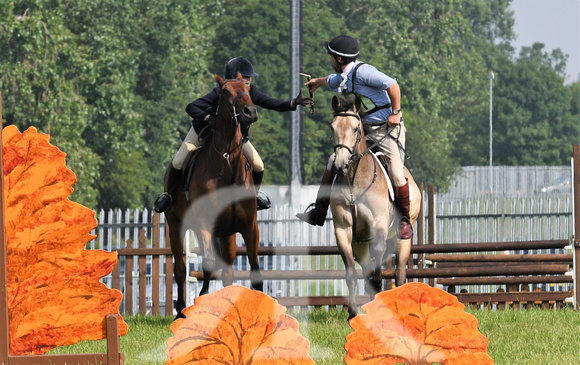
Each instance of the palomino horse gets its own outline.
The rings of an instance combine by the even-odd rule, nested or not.
[[[361,265],[365,281],[365,288],[372,298],[382,290],[382,265],[385,259],[389,259],[392,253],[397,253],[396,285],[403,285],[406,279],[406,264],[410,254],[411,239],[402,240],[396,238],[397,214],[393,201],[389,198],[389,189],[387,177],[382,171],[380,163],[367,146],[361,119],[358,113],[360,109],[360,100],[352,95],[333,97],[332,104],[334,111],[334,118],[331,125],[335,152],[334,167],[338,174],[333,186],[330,201],[337,244],[345,265],[347,286],[349,291],[349,320],[358,314],[355,297],[357,278],[355,267],[355,260]],[[421,198],[420,191],[409,173],[405,168],[405,175],[409,180],[412,198],[410,212],[412,225],[416,220],[420,210]]]
[[[213,133],[204,146],[192,153],[198,153],[193,164],[193,173],[185,191],[181,191],[173,200],[173,207],[166,212],[171,248],[175,260],[174,273],[177,284],[178,294],[176,305],[178,317],[182,317],[181,311],[185,308],[184,286],[186,279],[183,238],[187,230],[192,229],[200,242],[201,253],[203,260],[203,285],[199,295],[208,294],[211,275],[221,269],[223,286],[231,285],[233,281],[233,264],[236,253],[236,232],[241,233],[245,243],[251,268],[250,278],[253,288],[262,291],[263,284],[258,258],[259,232],[257,222],[256,193],[250,169],[242,152],[242,142],[241,123],[248,127],[257,120],[257,110],[249,95],[249,87],[240,80],[224,80],[216,74],[215,79],[221,87],[217,115]]]

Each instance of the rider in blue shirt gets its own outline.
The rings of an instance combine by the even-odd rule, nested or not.
[[[216,86],[211,92],[187,105],[186,112],[192,119],[192,127],[172,161],[167,183],[166,191],[159,196],[154,205],[154,210],[159,213],[166,211],[171,205],[172,197],[180,183],[184,161],[189,152],[203,145],[211,129],[212,121],[216,115],[220,92],[220,87]],[[225,69],[225,79],[234,79],[240,73],[244,82],[250,86],[250,97],[255,105],[268,109],[283,112],[296,110],[298,105],[304,106],[312,104],[312,99],[304,97],[302,90],[296,98],[285,101],[275,99],[270,97],[251,84],[252,77],[258,76],[249,60],[242,57],[235,57],[228,62]],[[249,159],[253,170],[252,175],[257,194],[257,210],[268,209],[271,205],[269,199],[259,190],[264,172],[264,164],[253,145],[249,140],[248,127],[241,127],[244,138],[243,151]]]
[[[314,78],[305,84],[313,92],[321,86],[337,92],[354,93],[363,98],[363,104],[371,109],[365,110],[361,115],[366,136],[390,161],[388,172],[395,189],[395,202],[399,208],[401,215],[399,226],[399,237],[405,239],[411,237],[413,233],[409,215],[409,186],[404,174],[405,142],[406,129],[400,111],[400,89],[396,80],[377,70],[374,66],[358,61],[359,49],[357,39],[344,35],[333,38],[330,42],[325,42],[326,49],[331,58],[331,62],[336,74],[332,74],[326,77]],[[313,209],[306,212],[296,214],[298,218],[310,224],[322,226],[325,220],[329,204],[332,183],[336,174],[332,169],[335,156],[333,154],[329,159]]]

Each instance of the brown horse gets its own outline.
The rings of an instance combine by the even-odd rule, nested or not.
[[[352,95],[333,97],[332,104],[334,111],[334,118],[331,125],[335,152],[334,167],[337,171],[337,177],[333,185],[330,202],[337,244],[345,265],[347,286],[349,291],[349,320],[358,314],[355,297],[357,278],[355,267],[355,260],[361,265],[365,281],[365,290],[372,297],[382,290],[382,263],[394,253],[397,254],[396,284],[403,285],[406,279],[406,264],[410,254],[411,239],[403,240],[396,238],[396,225],[391,224],[397,221],[397,212],[389,194],[389,186],[388,179],[376,157],[367,146],[361,119],[358,113],[361,105],[360,100]],[[420,208],[421,198],[419,189],[406,168],[405,175],[408,179],[412,192],[410,215],[412,225],[416,221]]]
[[[205,146],[189,153],[197,153],[192,167],[183,170],[187,177],[187,170],[194,169],[185,191],[181,191],[173,200],[173,206],[166,214],[172,252],[175,259],[174,273],[178,291],[176,306],[178,317],[182,317],[181,311],[185,308],[184,288],[186,279],[183,239],[187,230],[192,228],[199,241],[203,260],[203,284],[200,295],[208,294],[211,275],[221,269],[223,286],[231,285],[233,281],[233,264],[236,254],[236,232],[241,233],[245,243],[251,268],[250,280],[254,289],[262,290],[263,284],[258,258],[259,232],[257,222],[256,193],[250,168],[242,151],[242,138],[241,125],[249,126],[257,120],[257,110],[249,95],[249,86],[238,79],[226,80],[216,75],[215,79],[221,87],[216,119],[213,133],[206,141]]]

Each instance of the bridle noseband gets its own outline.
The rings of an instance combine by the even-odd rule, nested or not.
[[[345,112],[338,112],[334,113],[334,117],[356,117],[359,121],[359,125],[355,129],[355,133],[357,133],[357,137],[355,142],[352,148],[346,145],[342,144],[338,144],[334,145],[334,150],[336,154],[338,149],[343,148],[347,150],[351,156],[350,161],[356,159],[360,159],[367,151],[359,155],[355,154],[356,148],[361,139],[361,127],[360,123],[361,119],[359,115],[355,113]]]

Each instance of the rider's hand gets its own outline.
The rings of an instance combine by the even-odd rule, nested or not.
[[[400,125],[401,117],[401,113],[397,113],[399,114],[393,114],[389,115],[388,120],[387,118],[387,123],[389,127],[392,127]]]
[[[291,107],[293,107],[293,108],[298,105],[304,106],[311,105],[313,104],[313,100],[310,98],[304,96],[303,93],[303,89],[301,88],[299,95],[291,101]]]

